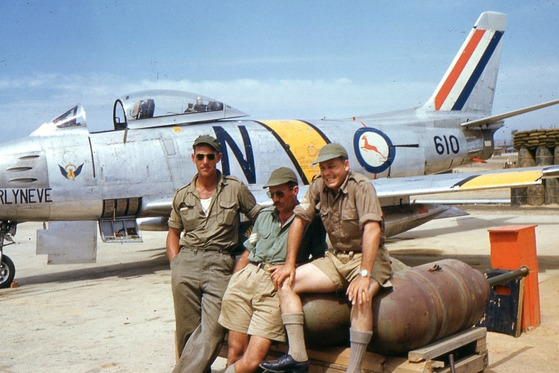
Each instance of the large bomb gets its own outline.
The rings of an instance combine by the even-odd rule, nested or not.
[[[372,340],[368,350],[389,355],[399,355],[450,335],[474,325],[482,317],[489,294],[489,284],[481,272],[458,260],[448,259],[405,269],[395,273],[391,280],[393,287],[389,289],[382,289],[373,302],[374,327]],[[305,317],[305,334],[308,347],[313,348],[332,346],[349,345],[350,306],[344,293],[337,296],[333,294],[304,294],[302,298]]]

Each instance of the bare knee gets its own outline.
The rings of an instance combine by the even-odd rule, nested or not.
[[[300,297],[286,281],[278,290],[278,294],[280,302],[280,306],[282,314],[289,313],[297,313],[302,312],[302,305]]]
[[[298,294],[294,291],[293,286],[292,286],[288,284],[288,281],[285,281],[278,289],[278,296],[281,297],[291,297]]]
[[[351,317],[351,326],[356,329],[365,331],[372,330],[373,326],[373,302],[374,298],[378,293],[380,289],[380,284],[375,281],[371,281],[371,285],[369,287],[369,301],[360,304],[356,304],[352,306]]]

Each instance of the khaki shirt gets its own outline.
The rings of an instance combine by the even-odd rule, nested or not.
[[[197,175],[195,175],[191,182],[177,191],[173,200],[171,214],[167,225],[172,228],[183,230],[180,240],[180,246],[215,250],[222,249],[234,249],[239,243],[240,212],[244,214],[250,219],[254,220],[261,208],[256,202],[254,197],[246,185],[233,176],[224,176],[218,170],[218,182],[210,203],[207,214],[203,212],[196,186]]]
[[[373,221],[379,222],[381,226],[381,237],[379,249],[383,249],[385,238],[382,211],[374,188],[370,180],[360,174],[350,170],[346,178],[337,192],[332,191],[324,184],[323,179],[319,177],[313,181],[301,203],[294,210],[295,214],[308,222],[312,221],[317,211],[319,211],[330,241],[333,248],[342,251],[362,251],[362,245],[363,229],[366,223]]]

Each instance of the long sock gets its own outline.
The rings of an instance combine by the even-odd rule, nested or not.
[[[225,371],[222,373],[236,373],[235,365],[233,364],[231,365],[229,365]]]
[[[361,372],[361,368],[363,359],[368,345],[373,335],[372,331],[362,331],[350,328],[350,357],[346,373],[357,373]]]
[[[289,346],[288,354],[292,356],[295,361],[301,362],[308,361],[308,359],[304,337],[304,313],[291,313],[289,314],[282,314],[282,320],[285,327],[288,338]]]

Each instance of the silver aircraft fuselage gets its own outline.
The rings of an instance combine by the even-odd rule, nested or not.
[[[192,124],[176,124],[172,126],[143,128],[92,133],[82,126],[62,128],[49,135],[33,136],[1,145],[0,154],[0,220],[11,219],[18,221],[85,220],[97,220],[109,213],[133,214],[136,218],[161,216],[160,206],[168,205],[175,190],[191,180],[196,170],[191,158],[193,140],[200,134],[211,134],[221,142],[223,155],[220,168],[226,174],[235,175],[249,185],[256,192],[260,192],[271,171],[280,165],[290,167],[297,171],[303,185],[307,184],[319,170],[311,164],[321,146],[330,142],[341,143],[348,151],[352,168],[367,175],[372,179],[421,175],[443,172],[468,162],[473,158],[487,158],[492,152],[492,141],[487,142],[458,128],[459,119],[453,118],[431,120],[431,127],[419,126],[423,122],[412,116],[398,124],[383,125],[382,120],[316,121],[282,120],[226,120]]]

